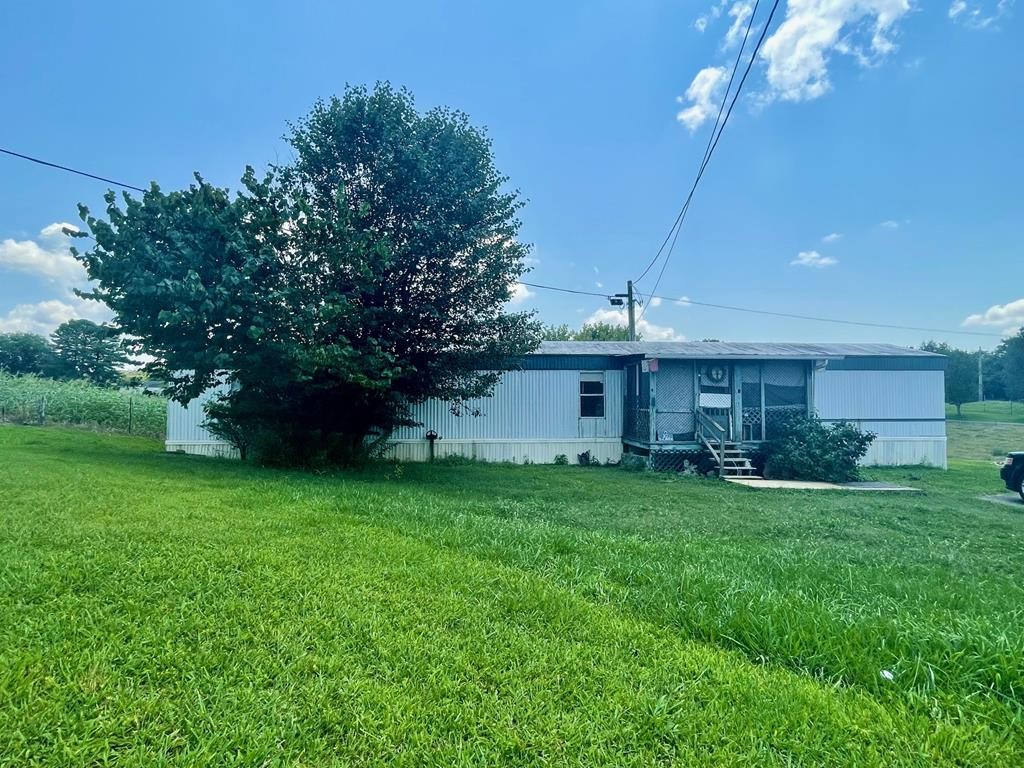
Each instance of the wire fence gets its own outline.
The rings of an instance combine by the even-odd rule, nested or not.
[[[84,382],[63,382],[32,376],[12,376],[0,374],[0,423],[45,425],[73,425],[163,439],[166,427],[166,399],[158,395],[145,394],[138,391],[100,388]]]

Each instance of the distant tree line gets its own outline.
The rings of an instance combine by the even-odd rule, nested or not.
[[[946,401],[956,407],[959,416],[962,404],[979,401],[978,371],[979,355],[981,356],[982,396],[986,400],[1024,401],[1024,327],[1017,334],[1004,340],[991,352],[972,351],[955,348],[948,344],[931,341],[922,344],[921,349],[946,355],[948,359],[945,375]]]
[[[118,331],[114,328],[77,318],[61,324],[49,338],[33,333],[0,333],[0,371],[13,375],[36,375],[59,380],[86,380],[96,385],[108,387],[119,385],[123,381],[119,368],[128,362]]]
[[[548,341],[625,341],[629,339],[628,328],[624,326],[605,322],[596,322],[592,323],[585,323],[578,329],[574,329],[566,324],[545,326],[542,333],[543,340]],[[641,333],[637,332],[636,340],[641,341],[642,337]]]

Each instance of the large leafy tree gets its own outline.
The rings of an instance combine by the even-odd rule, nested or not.
[[[927,342],[920,347],[926,351],[935,352],[947,356],[945,375],[945,400],[956,407],[958,416],[961,416],[961,406],[965,403],[976,401],[978,397],[977,373],[978,353],[973,353],[953,347],[946,343]]]
[[[1002,382],[1006,397],[1011,400],[1024,401],[1024,326],[1014,335],[1000,343],[996,353],[1001,361]]]
[[[289,132],[296,160],[259,178],[249,169],[236,196],[199,178],[188,189],[164,194],[155,184],[141,198],[108,196],[105,220],[81,210],[96,245],[78,256],[98,285],[93,295],[114,308],[120,328],[144,351],[158,358],[150,372],[169,382],[171,396],[185,402],[224,377],[234,382],[229,395],[211,408],[212,428],[267,460],[353,462],[363,457],[370,434],[384,435],[409,420],[409,406],[428,398],[446,399],[457,411],[466,400],[489,393],[499,376],[535,345],[540,331],[527,314],[505,312],[514,281],[522,275],[527,247],[518,242],[518,194],[504,190],[507,180],[494,167],[489,141],[463,114],[440,108],[419,114],[409,94],[381,84],[374,89],[349,88],[342,99],[319,102]]]
[[[47,339],[36,334],[15,332],[17,333],[0,333],[0,371],[15,375],[28,374],[44,375],[48,373],[52,366],[52,349]]]
[[[112,386],[122,381],[118,368],[128,362],[116,329],[106,325],[100,325],[86,319],[74,319],[61,324],[51,336],[53,356],[50,372],[55,378],[72,379],[84,379],[100,386]]]

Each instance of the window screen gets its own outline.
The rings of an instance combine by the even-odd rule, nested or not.
[[[605,414],[604,389],[604,372],[580,372],[580,416],[586,418],[602,418]]]

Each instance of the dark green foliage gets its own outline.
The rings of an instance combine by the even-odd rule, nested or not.
[[[628,472],[641,472],[647,470],[647,462],[645,458],[636,454],[624,453],[618,465],[622,469]]]
[[[542,333],[544,340],[551,341],[628,341],[628,327],[605,322],[596,322],[594,323],[585,323],[579,330],[574,330],[566,324],[545,326]],[[642,340],[641,334],[637,331],[637,341]]]
[[[68,380],[85,380],[97,386],[114,386],[123,383],[118,367],[128,362],[117,330],[106,325],[100,325],[88,320],[76,319],[61,324],[51,336],[53,361],[49,374],[56,378]]]
[[[44,337],[30,333],[0,333],[0,371],[13,375],[30,374],[42,375],[48,373],[53,363],[53,353],[49,342]]]
[[[569,463],[567,455],[563,454],[556,454],[553,460],[553,465],[563,466],[567,466]]]
[[[110,193],[105,220],[81,212],[97,244],[79,257],[99,286],[94,295],[112,307],[124,332],[158,361],[149,368],[180,402],[193,398],[227,373],[237,386],[209,415],[249,454],[263,461],[306,464],[350,464],[364,459],[374,442],[408,421],[409,405],[431,398],[445,399],[459,412],[467,400],[489,393],[501,372],[536,345],[539,329],[526,313],[504,313],[513,285],[523,272],[527,247],[518,242],[520,200],[493,166],[489,140],[460,113],[441,108],[420,114],[409,94],[381,84],[372,91],[350,87],[343,98],[318,103],[288,134],[296,159],[258,181],[250,168],[236,197],[197,178],[190,189],[164,194],[155,184],[139,201],[125,194],[122,209]]]
[[[828,426],[816,418],[793,415],[779,422],[774,429],[775,437],[764,447],[766,476],[775,479],[810,480],[828,482],[845,482],[857,480],[859,476],[858,462],[866,453],[876,435],[870,432],[862,432],[853,424],[841,422]]]
[[[1001,360],[1000,374],[1006,397],[1011,400],[1024,401],[1024,328],[1020,328],[1017,334],[1003,341],[996,351],[996,356]]]
[[[926,342],[920,347],[926,351],[935,352],[946,356],[945,383],[945,400],[956,407],[959,416],[961,405],[978,400],[978,352],[970,352],[952,347],[946,343]]]

